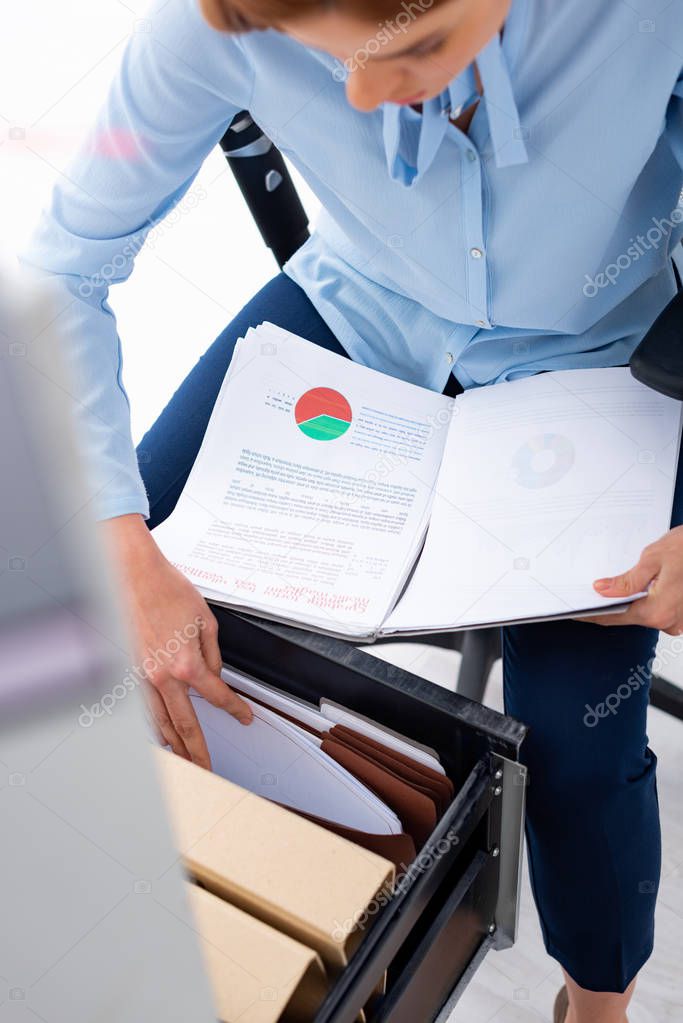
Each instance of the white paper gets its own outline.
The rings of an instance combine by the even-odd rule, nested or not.
[[[646,387],[634,379],[627,368],[558,371],[469,391],[457,398],[425,545],[406,591],[385,624],[386,631],[457,627],[553,615],[569,615],[575,610],[606,607],[624,598],[602,599],[592,586],[595,579],[624,572],[637,562],[643,548],[669,529],[681,426],[681,404]]]
[[[294,717],[300,722],[309,726],[320,732],[327,732],[331,727],[331,722],[319,711],[311,705],[305,704],[298,699],[248,677],[230,668],[222,668],[221,677],[224,682],[241,693],[263,702],[276,711],[280,711]]]
[[[334,632],[363,636],[374,632],[395,602],[424,537],[453,400],[364,367],[271,325],[261,325],[239,343],[215,406],[201,449],[174,513],[153,532],[162,551],[210,598],[295,620]],[[319,411],[327,408],[336,414],[325,417]]]
[[[256,794],[282,804],[349,827],[375,834],[401,834],[402,826],[395,813],[355,777],[320,749],[319,740],[265,708],[249,700],[254,716],[250,725],[243,725],[224,710],[216,707],[192,691],[191,698],[208,746],[214,772]]]

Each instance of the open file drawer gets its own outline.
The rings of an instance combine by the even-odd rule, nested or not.
[[[350,963],[334,984],[315,1018],[315,1023],[353,1023],[364,1005],[370,1023],[444,1023],[488,949],[509,947],[515,937],[522,848],[526,770],[517,760],[526,729],[522,724],[376,658],[343,641],[214,606],[224,663],[314,704],[324,696],[436,750],[456,789],[456,796],[388,903],[377,907],[377,918]],[[385,969],[388,973],[385,994],[375,995]]]

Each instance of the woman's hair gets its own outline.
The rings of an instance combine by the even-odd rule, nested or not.
[[[337,9],[368,20],[382,20],[396,15],[398,7],[405,10],[413,8],[428,9],[440,0],[421,0],[399,3],[395,0],[200,0],[200,6],[205,18],[214,28],[231,32],[243,32],[255,29],[275,28],[309,14],[326,10]]]

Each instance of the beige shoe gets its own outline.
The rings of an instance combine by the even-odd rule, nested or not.
[[[569,1004],[568,999],[568,995],[566,986],[563,986],[559,991],[555,999],[553,1015],[553,1023],[564,1023],[568,1013]]]

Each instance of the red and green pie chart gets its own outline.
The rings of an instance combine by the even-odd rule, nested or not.
[[[302,432],[312,439],[323,441],[336,439],[346,432],[352,422],[352,412],[349,402],[341,393],[333,389],[324,387],[315,387],[303,393],[296,403],[294,410],[295,421]]]

